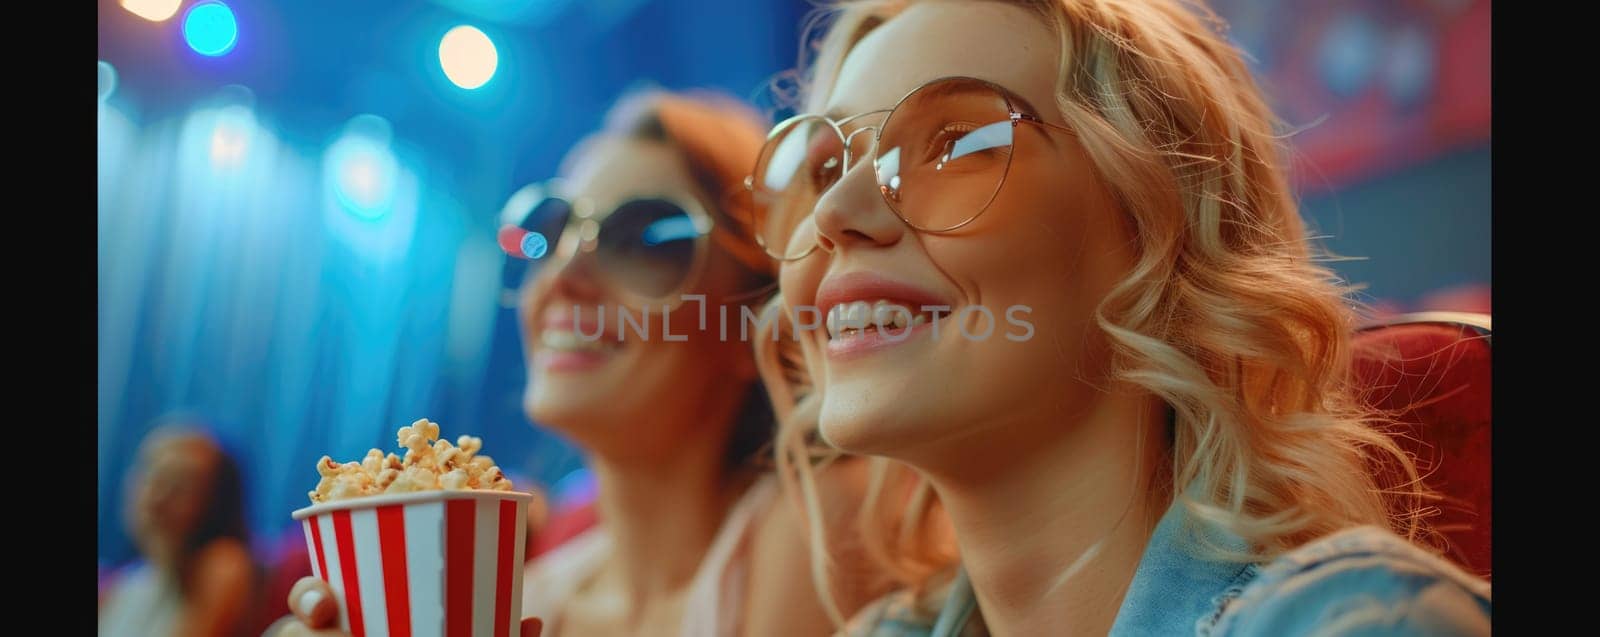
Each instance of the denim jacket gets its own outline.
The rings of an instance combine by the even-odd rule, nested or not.
[[[1109,634],[1115,637],[1155,635],[1194,635],[1202,637],[1285,637],[1303,635],[1488,635],[1491,611],[1490,584],[1380,528],[1360,527],[1338,532],[1281,555],[1270,562],[1244,564],[1206,559],[1198,550],[1186,510],[1175,504],[1162,518],[1144,552]],[[966,572],[958,570],[936,611],[921,607],[906,594],[892,595],[860,612],[843,632],[853,637],[975,637],[987,634]],[[1243,540],[1216,527],[1204,527],[1218,545],[1243,549]]]

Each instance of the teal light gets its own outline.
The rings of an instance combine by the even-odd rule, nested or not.
[[[186,42],[195,51],[203,55],[213,57],[224,55],[233,49],[237,41],[238,31],[236,19],[231,9],[221,2],[206,2],[193,6],[184,18],[183,31]]]

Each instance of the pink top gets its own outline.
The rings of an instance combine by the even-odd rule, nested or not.
[[[703,558],[687,590],[679,634],[688,637],[731,637],[736,634],[740,623],[754,521],[774,499],[777,491],[776,477],[767,473],[751,485],[730,510]],[[523,616],[540,617],[549,632],[555,630],[562,612],[577,589],[594,577],[613,549],[611,536],[599,525],[567,541],[529,564],[525,574]]]

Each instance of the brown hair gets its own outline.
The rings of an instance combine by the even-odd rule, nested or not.
[[[738,288],[756,292],[746,295],[745,305],[755,305],[763,293],[775,288],[776,266],[755,243],[750,225],[749,199],[741,196],[744,178],[755,162],[765,138],[765,123],[754,111],[732,99],[712,92],[674,93],[652,89],[626,94],[608,112],[603,130],[572,151],[562,165],[568,170],[582,158],[591,142],[610,136],[663,143],[679,152],[688,167],[707,212],[727,233],[713,233],[713,246],[736,260],[744,274]],[[725,456],[729,469],[768,463],[776,422],[765,385],[753,381],[738,409]]]

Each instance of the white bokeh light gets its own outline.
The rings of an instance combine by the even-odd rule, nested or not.
[[[492,41],[480,29],[462,24],[448,31],[441,40],[439,51],[440,63],[447,77],[451,82],[464,89],[475,89],[484,85],[493,77],[498,65],[498,53]]]
[[[181,0],[122,0],[121,5],[130,12],[142,18],[156,22],[164,21],[172,17],[177,11],[181,4]]]

